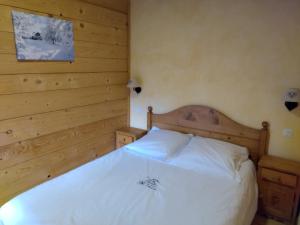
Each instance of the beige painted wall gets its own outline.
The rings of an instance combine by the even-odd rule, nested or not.
[[[131,0],[131,76],[141,82],[144,91],[138,96],[131,96],[131,126],[146,128],[146,109],[148,105],[152,105],[155,112],[165,112],[186,104],[201,104],[214,107],[240,122],[253,127],[260,127],[261,121],[266,120],[271,123],[271,134],[270,153],[300,161],[300,109],[293,113],[288,112],[283,105],[283,94],[288,88],[295,87],[300,88],[300,1],[296,0],[225,0]],[[293,137],[287,138],[283,137],[282,132],[283,128],[291,128],[295,131]]]

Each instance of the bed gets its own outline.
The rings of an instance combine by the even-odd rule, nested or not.
[[[216,110],[202,106],[186,106],[164,114],[153,114],[151,106],[148,112],[148,129],[155,127],[222,140],[243,146],[248,148],[251,160],[244,161],[239,171],[240,183],[211,172],[208,168],[196,173],[150,157],[130,151],[126,146],[82,166],[78,168],[27,191],[11,200],[0,208],[0,225],[7,225],[161,225],[169,224],[176,225],[188,224],[193,225],[250,225],[257,209],[257,187],[255,173],[256,162],[266,152],[268,140],[268,124],[264,121],[261,129],[254,129],[237,123]]]

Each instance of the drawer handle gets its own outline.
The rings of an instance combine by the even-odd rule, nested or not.
[[[277,205],[279,203],[280,199],[278,196],[272,196],[271,199],[271,204],[273,205]]]
[[[282,183],[282,181],[280,177],[268,177],[270,178],[263,177],[263,180],[270,180],[274,182]]]

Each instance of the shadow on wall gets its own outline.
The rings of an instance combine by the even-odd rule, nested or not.
[[[297,108],[290,112],[300,118],[300,106],[297,107]],[[299,223],[297,224],[300,224],[300,220],[299,218]]]

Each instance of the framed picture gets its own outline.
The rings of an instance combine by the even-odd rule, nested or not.
[[[38,60],[61,61],[74,61],[73,27],[72,22],[64,20],[30,14],[19,12],[13,11],[12,13],[15,36],[16,47],[17,51],[17,60]]]

